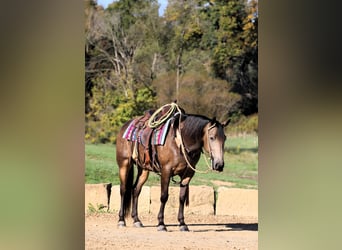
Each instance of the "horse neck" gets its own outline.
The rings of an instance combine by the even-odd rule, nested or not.
[[[199,151],[201,151],[204,144],[205,130],[205,129],[208,125],[209,121],[201,117],[193,116],[189,116],[182,124],[181,131],[183,139],[183,141],[188,152]]]

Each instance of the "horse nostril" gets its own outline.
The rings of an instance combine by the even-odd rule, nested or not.
[[[215,166],[214,169],[220,172],[224,171],[223,170],[224,164],[223,162],[217,162],[216,164],[215,162]]]

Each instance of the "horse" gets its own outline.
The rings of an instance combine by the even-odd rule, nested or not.
[[[138,216],[138,200],[142,187],[148,178],[150,171],[156,171],[160,176],[161,186],[160,205],[157,229],[159,231],[167,231],[164,221],[164,209],[169,196],[168,191],[170,179],[178,175],[180,178],[179,208],[178,215],[179,227],[180,231],[189,231],[184,219],[184,204],[189,205],[189,184],[196,171],[195,166],[198,162],[204,149],[210,155],[211,165],[211,169],[222,173],[224,166],[224,145],[226,138],[223,127],[227,126],[230,120],[222,124],[214,118],[212,119],[202,115],[190,114],[185,114],[185,112],[179,112],[173,117],[173,122],[167,133],[164,145],[159,145],[153,146],[159,166],[152,169],[143,164],[144,158],[144,147],[140,144],[135,148],[134,142],[123,138],[124,133],[133,119],[125,123],[120,130],[117,137],[116,148],[116,158],[119,170],[121,203],[119,213],[118,228],[127,226],[125,220],[131,210],[131,215],[133,219],[133,225],[136,227],[144,227]],[[134,173],[134,165],[137,165],[137,175],[133,185]],[[139,155],[134,157],[135,150]]]

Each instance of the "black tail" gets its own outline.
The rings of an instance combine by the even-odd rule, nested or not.
[[[189,185],[186,191],[185,200],[185,205],[188,206],[189,206],[189,187],[190,189]]]
[[[132,197],[133,187],[134,170],[134,166],[133,163],[130,167],[126,181],[126,190],[125,192],[123,205],[125,217],[129,217],[128,216],[131,210]]]

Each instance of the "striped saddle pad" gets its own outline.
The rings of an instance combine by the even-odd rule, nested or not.
[[[171,122],[172,119],[168,119],[167,121],[160,126],[154,129],[153,130],[151,137],[151,144],[154,145],[164,145],[166,138]],[[141,139],[144,132],[144,129],[142,129],[136,126],[136,122],[134,119],[129,125],[125,131],[123,135],[123,138],[130,141],[138,141],[138,143],[142,143]]]

